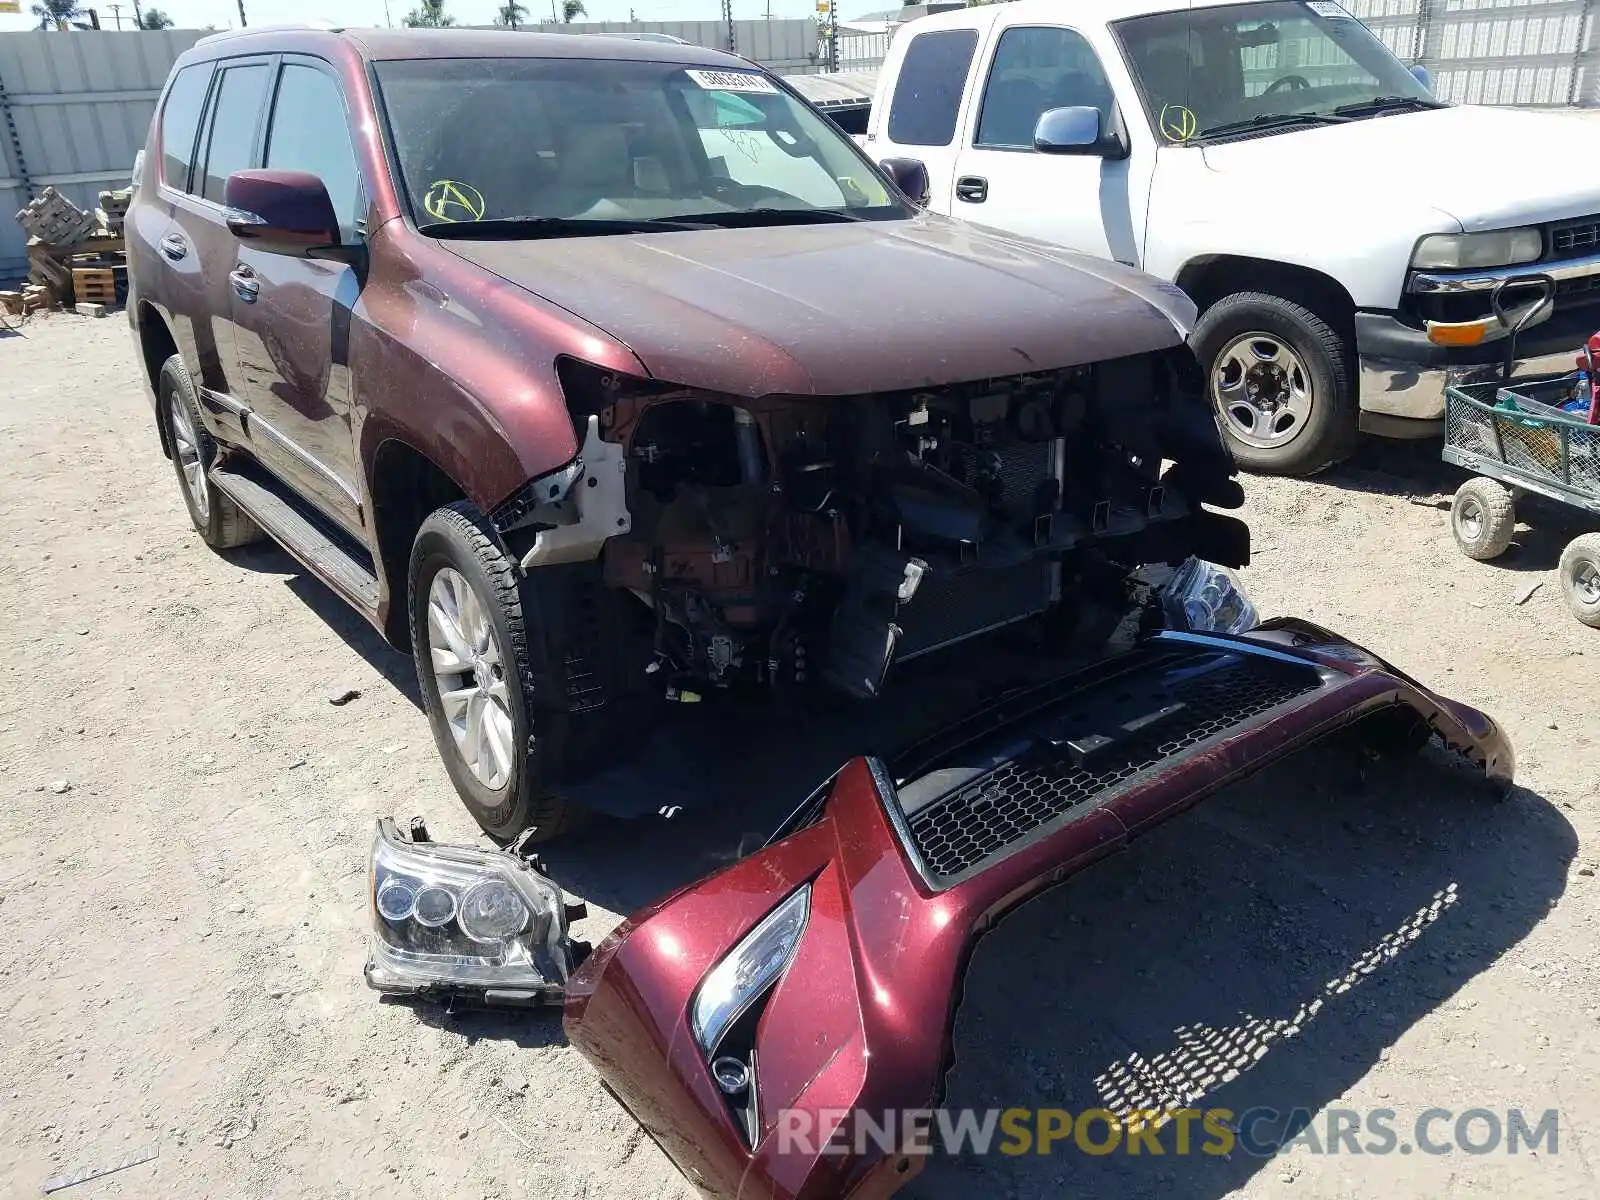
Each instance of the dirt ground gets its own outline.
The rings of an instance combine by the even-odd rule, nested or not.
[[[383,1003],[363,983],[366,859],[374,817],[425,813],[437,837],[475,835],[436,759],[409,667],[276,548],[213,555],[189,530],[173,473],[160,455],[123,321],[57,315],[0,342],[0,604],[8,626],[0,714],[0,917],[12,948],[0,961],[0,1194],[33,1196],[50,1176],[155,1149],[157,1158],[65,1192],[70,1197],[682,1197],[688,1188],[565,1042],[555,1016],[455,1016]],[[1231,791],[1021,912],[981,945],[961,1012],[950,1105],[1086,1107],[1105,1103],[1395,1109],[1402,1132],[1421,1109],[1561,1110],[1557,1153],[1249,1157],[1003,1156],[933,1162],[908,1196],[1589,1198],[1600,1194],[1600,973],[1597,850],[1600,636],[1570,619],[1556,594],[1552,569],[1568,531],[1544,513],[1500,564],[1474,564],[1453,549],[1441,507],[1458,480],[1429,446],[1387,445],[1312,483],[1247,480],[1258,555],[1246,578],[1265,613],[1297,613],[1344,631],[1440,689],[1493,712],[1515,740],[1520,788],[1506,804],[1487,803],[1441,758],[1381,767],[1345,741],[1328,745]],[[549,857],[561,882],[592,901],[591,936],[672,877],[691,877],[724,852],[652,825],[605,822]],[[731,844],[743,830],[736,812],[717,823]],[[345,687],[362,695],[340,708],[327,698]]]

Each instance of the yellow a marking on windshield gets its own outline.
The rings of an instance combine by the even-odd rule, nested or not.
[[[435,181],[429,185],[423,199],[423,206],[427,214],[440,221],[453,223],[464,220],[481,221],[487,208],[482,193],[470,185],[452,180],[445,179]]]

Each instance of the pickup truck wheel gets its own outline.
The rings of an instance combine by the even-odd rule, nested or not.
[[[258,526],[236,504],[213,485],[207,475],[217,456],[218,446],[202,423],[196,390],[181,356],[173,355],[162,365],[157,381],[158,413],[191,522],[208,546],[218,550],[235,548],[258,540],[263,536]]]
[[[409,618],[420,690],[436,744],[456,790],[479,826],[503,843],[532,827],[531,841],[547,841],[572,829],[582,811],[546,786],[549,764],[562,760],[563,715],[543,716],[535,698],[559,693],[559,659],[529,627],[514,565],[487,521],[471,504],[460,502],[436,510],[423,523],[415,539],[409,563]]]
[[[1345,340],[1321,316],[1296,302],[1264,293],[1244,292],[1225,297],[1206,310],[1193,331],[1192,343],[1207,374],[1209,394],[1220,426],[1240,467],[1263,473],[1309,476],[1339,461],[1353,451],[1358,437],[1356,403]]]

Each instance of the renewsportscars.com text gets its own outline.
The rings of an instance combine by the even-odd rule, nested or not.
[[[1458,1154],[1475,1155],[1559,1152],[1559,1111],[1426,1108],[1409,1115],[1387,1108],[1283,1111],[1261,1107],[1237,1112],[1226,1108],[1142,1110],[1119,1114],[1100,1107],[1078,1111],[1056,1108],[900,1110],[874,1114],[853,1110],[781,1110],[776,1127],[779,1154],[884,1154],[1018,1155],[1068,1153],[1228,1157],[1237,1152],[1264,1158],[1299,1150],[1319,1155]]]

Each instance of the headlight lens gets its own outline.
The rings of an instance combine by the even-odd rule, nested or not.
[[[744,937],[703,979],[691,1003],[691,1025],[697,1041],[708,1057],[732,1023],[782,975],[793,955],[808,921],[810,890],[809,883],[787,899]]]
[[[373,934],[366,978],[379,991],[404,994],[463,985],[512,993],[522,991],[557,1001],[570,969],[570,944],[566,939],[566,911],[559,889],[511,853],[403,840],[390,820],[379,821],[370,859],[370,887]]]
[[[1169,622],[1174,628],[1196,632],[1239,634],[1254,628],[1259,622],[1258,612],[1246,593],[1239,578],[1232,570],[1207,561],[1192,557],[1186,560],[1163,589],[1163,605]]]
[[[1454,270],[1506,266],[1536,261],[1543,252],[1542,236],[1537,228],[1525,227],[1472,233],[1432,235],[1421,239],[1411,260],[1413,268]]]

